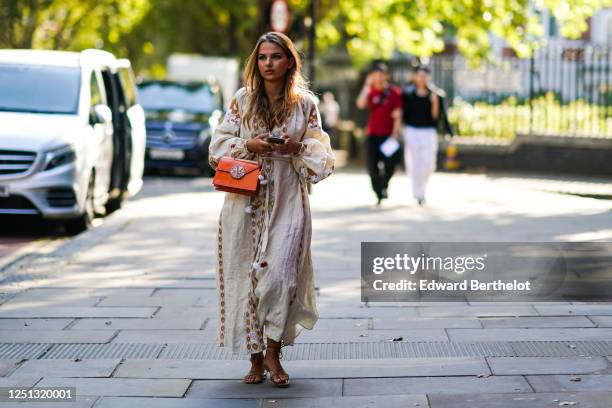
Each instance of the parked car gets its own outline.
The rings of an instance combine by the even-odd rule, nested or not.
[[[144,113],[137,103],[129,65],[126,60],[118,60],[110,53],[99,50],[87,50],[80,52],[33,50],[0,50],[0,159],[0,214],[39,215],[47,219],[61,220],[69,233],[77,233],[87,228],[96,214],[102,215],[119,207],[126,194],[136,194],[141,188],[145,138]]]
[[[212,132],[222,116],[223,106],[223,99],[219,86],[213,82],[181,82],[162,80],[150,80],[142,82],[138,86],[139,98],[145,111],[146,116],[147,138],[145,165],[146,169],[165,169],[188,168],[196,169],[202,175],[210,175],[214,173],[208,162],[208,147],[210,143]]]

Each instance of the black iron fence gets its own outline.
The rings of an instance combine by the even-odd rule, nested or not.
[[[483,136],[501,138],[512,138],[518,134],[554,135],[612,138],[612,48],[589,46],[581,47],[550,46],[537,50],[531,59],[522,59],[514,57],[504,57],[495,62],[474,69],[460,56],[435,56],[431,61],[432,81],[446,92],[449,118],[457,134],[464,136]],[[410,61],[391,61],[393,83],[403,84],[409,81],[411,70]]]

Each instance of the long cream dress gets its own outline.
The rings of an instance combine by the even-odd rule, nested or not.
[[[232,353],[256,353],[264,350],[266,337],[290,346],[303,328],[312,329],[318,318],[315,297],[310,247],[311,241],[311,219],[307,183],[316,183],[330,175],[333,170],[334,159],[328,135],[322,130],[320,115],[312,94],[304,92],[301,99],[279,130],[296,140],[305,143],[306,147],[300,155],[260,154],[250,153],[246,148],[246,143],[253,135],[268,130],[263,121],[253,119],[250,130],[240,121],[247,107],[247,91],[242,87],[234,96],[222,123],[215,130],[209,148],[209,160],[214,169],[222,156],[254,160],[260,162],[262,179],[257,197],[226,193],[219,220],[217,235],[217,291],[219,298],[219,328],[218,339],[220,347],[231,347]]]

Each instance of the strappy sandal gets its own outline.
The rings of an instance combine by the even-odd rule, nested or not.
[[[251,367],[251,370],[244,376],[243,381],[246,384],[259,384],[263,382],[266,377],[266,373],[265,369],[261,372],[257,373],[253,367]]]
[[[264,359],[264,364],[263,362],[264,369],[270,373],[270,378],[273,384],[277,387],[282,388],[286,388],[290,386],[289,375],[284,370],[280,371],[274,371],[269,368]],[[279,351],[279,361],[282,357],[282,351],[280,347],[272,346],[268,345],[268,350],[271,350],[272,352]]]

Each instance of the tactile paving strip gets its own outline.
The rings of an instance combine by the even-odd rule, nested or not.
[[[19,359],[23,358],[30,359],[37,359],[47,350],[52,346],[51,344],[41,343],[0,343],[0,358],[5,359]]]
[[[159,354],[165,345],[157,343],[134,343],[86,344],[77,343],[73,344],[55,344],[41,359],[59,359],[74,358],[78,357],[82,359],[98,359],[119,358],[142,359],[155,359]]]
[[[612,341],[517,341],[515,342],[369,342],[347,343],[297,343],[293,346],[284,348],[282,357],[286,360],[308,360],[363,359],[482,357],[560,357],[583,356],[612,356]],[[230,350],[218,347],[216,343],[115,343],[105,344],[93,343],[55,344],[45,343],[38,344],[0,343],[0,359],[15,359],[19,358],[38,359],[102,359],[106,358],[200,360],[229,360],[244,359],[248,357],[247,353],[232,354]]]

